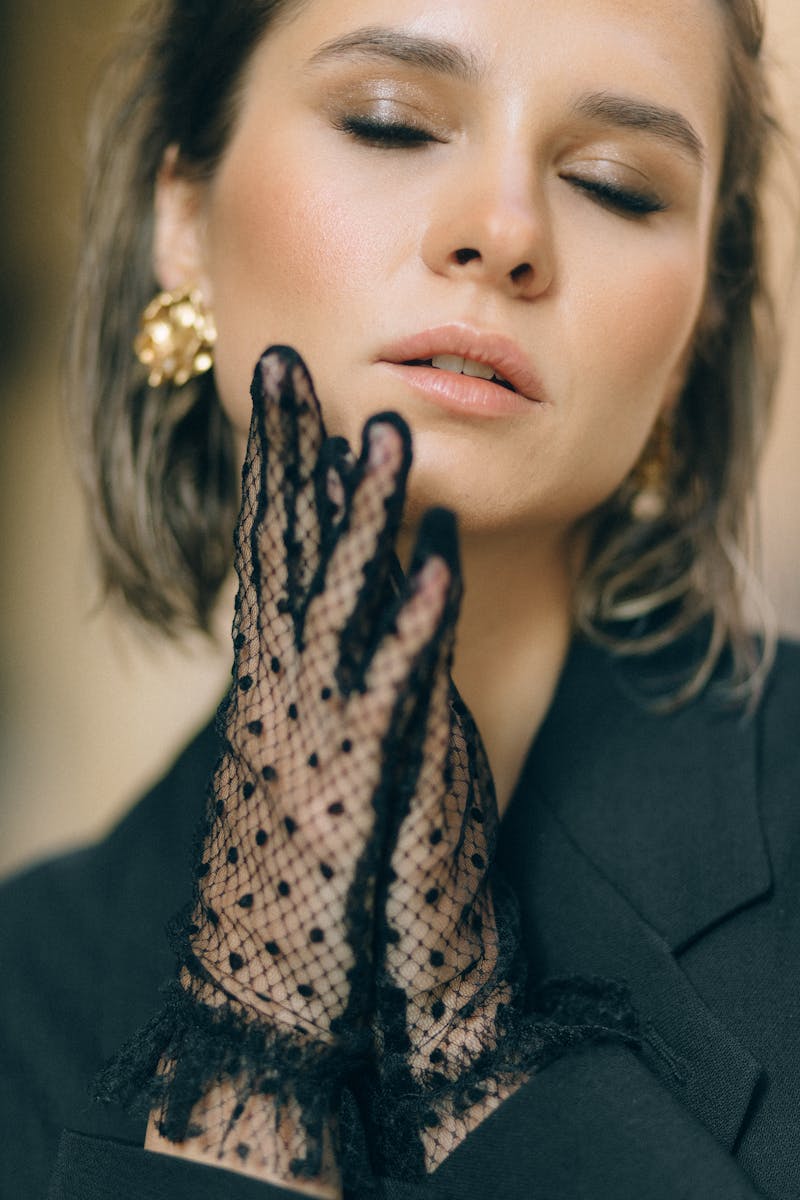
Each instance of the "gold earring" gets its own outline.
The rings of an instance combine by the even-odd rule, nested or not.
[[[673,458],[673,432],[669,419],[662,413],[658,418],[638,462],[634,468],[631,477],[634,493],[631,505],[632,512],[635,518],[642,521],[658,519],[666,509]]]
[[[133,345],[139,361],[149,370],[148,383],[155,388],[166,382],[181,387],[191,379],[203,374],[212,368],[214,360],[213,354],[217,333],[213,318],[206,308],[201,294],[197,288],[185,288],[171,292],[160,292],[142,313],[139,332]]]

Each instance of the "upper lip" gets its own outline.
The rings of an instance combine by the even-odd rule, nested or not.
[[[545,398],[543,386],[529,358],[513,339],[504,334],[480,330],[466,323],[450,323],[402,337],[381,351],[379,360],[399,364],[408,363],[414,360],[427,360],[439,355],[453,355],[491,366],[494,372],[509,382],[518,393],[532,401],[543,402]]]

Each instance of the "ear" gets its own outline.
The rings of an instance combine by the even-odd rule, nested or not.
[[[205,184],[182,175],[178,168],[178,146],[170,146],[165,153],[156,183],[154,205],[153,264],[156,280],[164,290],[172,291],[191,286],[199,286],[207,302],[211,304],[210,287],[205,268]]]

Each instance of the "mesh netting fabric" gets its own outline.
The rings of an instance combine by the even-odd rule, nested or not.
[[[418,720],[423,738],[407,737],[405,758],[399,763],[391,821],[389,867],[381,879],[377,906],[379,938],[377,1003],[373,1023],[378,1051],[378,1082],[372,1106],[371,1140],[375,1165],[382,1176],[409,1177],[434,1170],[468,1134],[537,1070],[567,1049],[607,1040],[637,1041],[637,1021],[626,989],[610,981],[579,978],[552,981],[537,993],[534,1013],[525,1013],[526,965],[522,958],[517,900],[493,867],[499,823],[493,779],[479,731],[450,677],[455,625],[454,620],[445,627],[427,704],[421,702]]]
[[[409,430],[396,414],[378,414],[365,427],[361,457],[354,463],[341,440],[327,438],[310,378],[296,352],[278,346],[262,356],[253,381],[253,415],[242,479],[242,508],[235,536],[236,598],[233,684],[217,718],[224,749],[214,775],[198,847],[194,900],[172,931],[180,966],[162,1013],[123,1050],[101,1080],[100,1094],[128,1103],[137,1096],[154,1109],[162,1135],[175,1142],[189,1138],[224,1163],[236,1161],[275,1177],[333,1178],[353,1139],[353,1095],[357,1098],[375,1171],[406,1176],[434,1170],[468,1132],[548,1058],[586,1040],[636,1037],[627,997],[604,983],[555,985],[534,1016],[523,1013],[524,978],[514,901],[492,870],[498,820],[491,772],[476,728],[450,677],[461,585],[454,520],[441,509],[424,517],[407,578],[400,571],[395,552],[411,458]]]

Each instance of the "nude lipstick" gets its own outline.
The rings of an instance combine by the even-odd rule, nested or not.
[[[455,323],[432,328],[402,338],[381,350],[378,359],[396,377],[428,400],[451,411],[478,416],[495,417],[526,413],[546,403],[544,389],[529,358],[513,340],[505,335],[480,330],[467,324]]]

